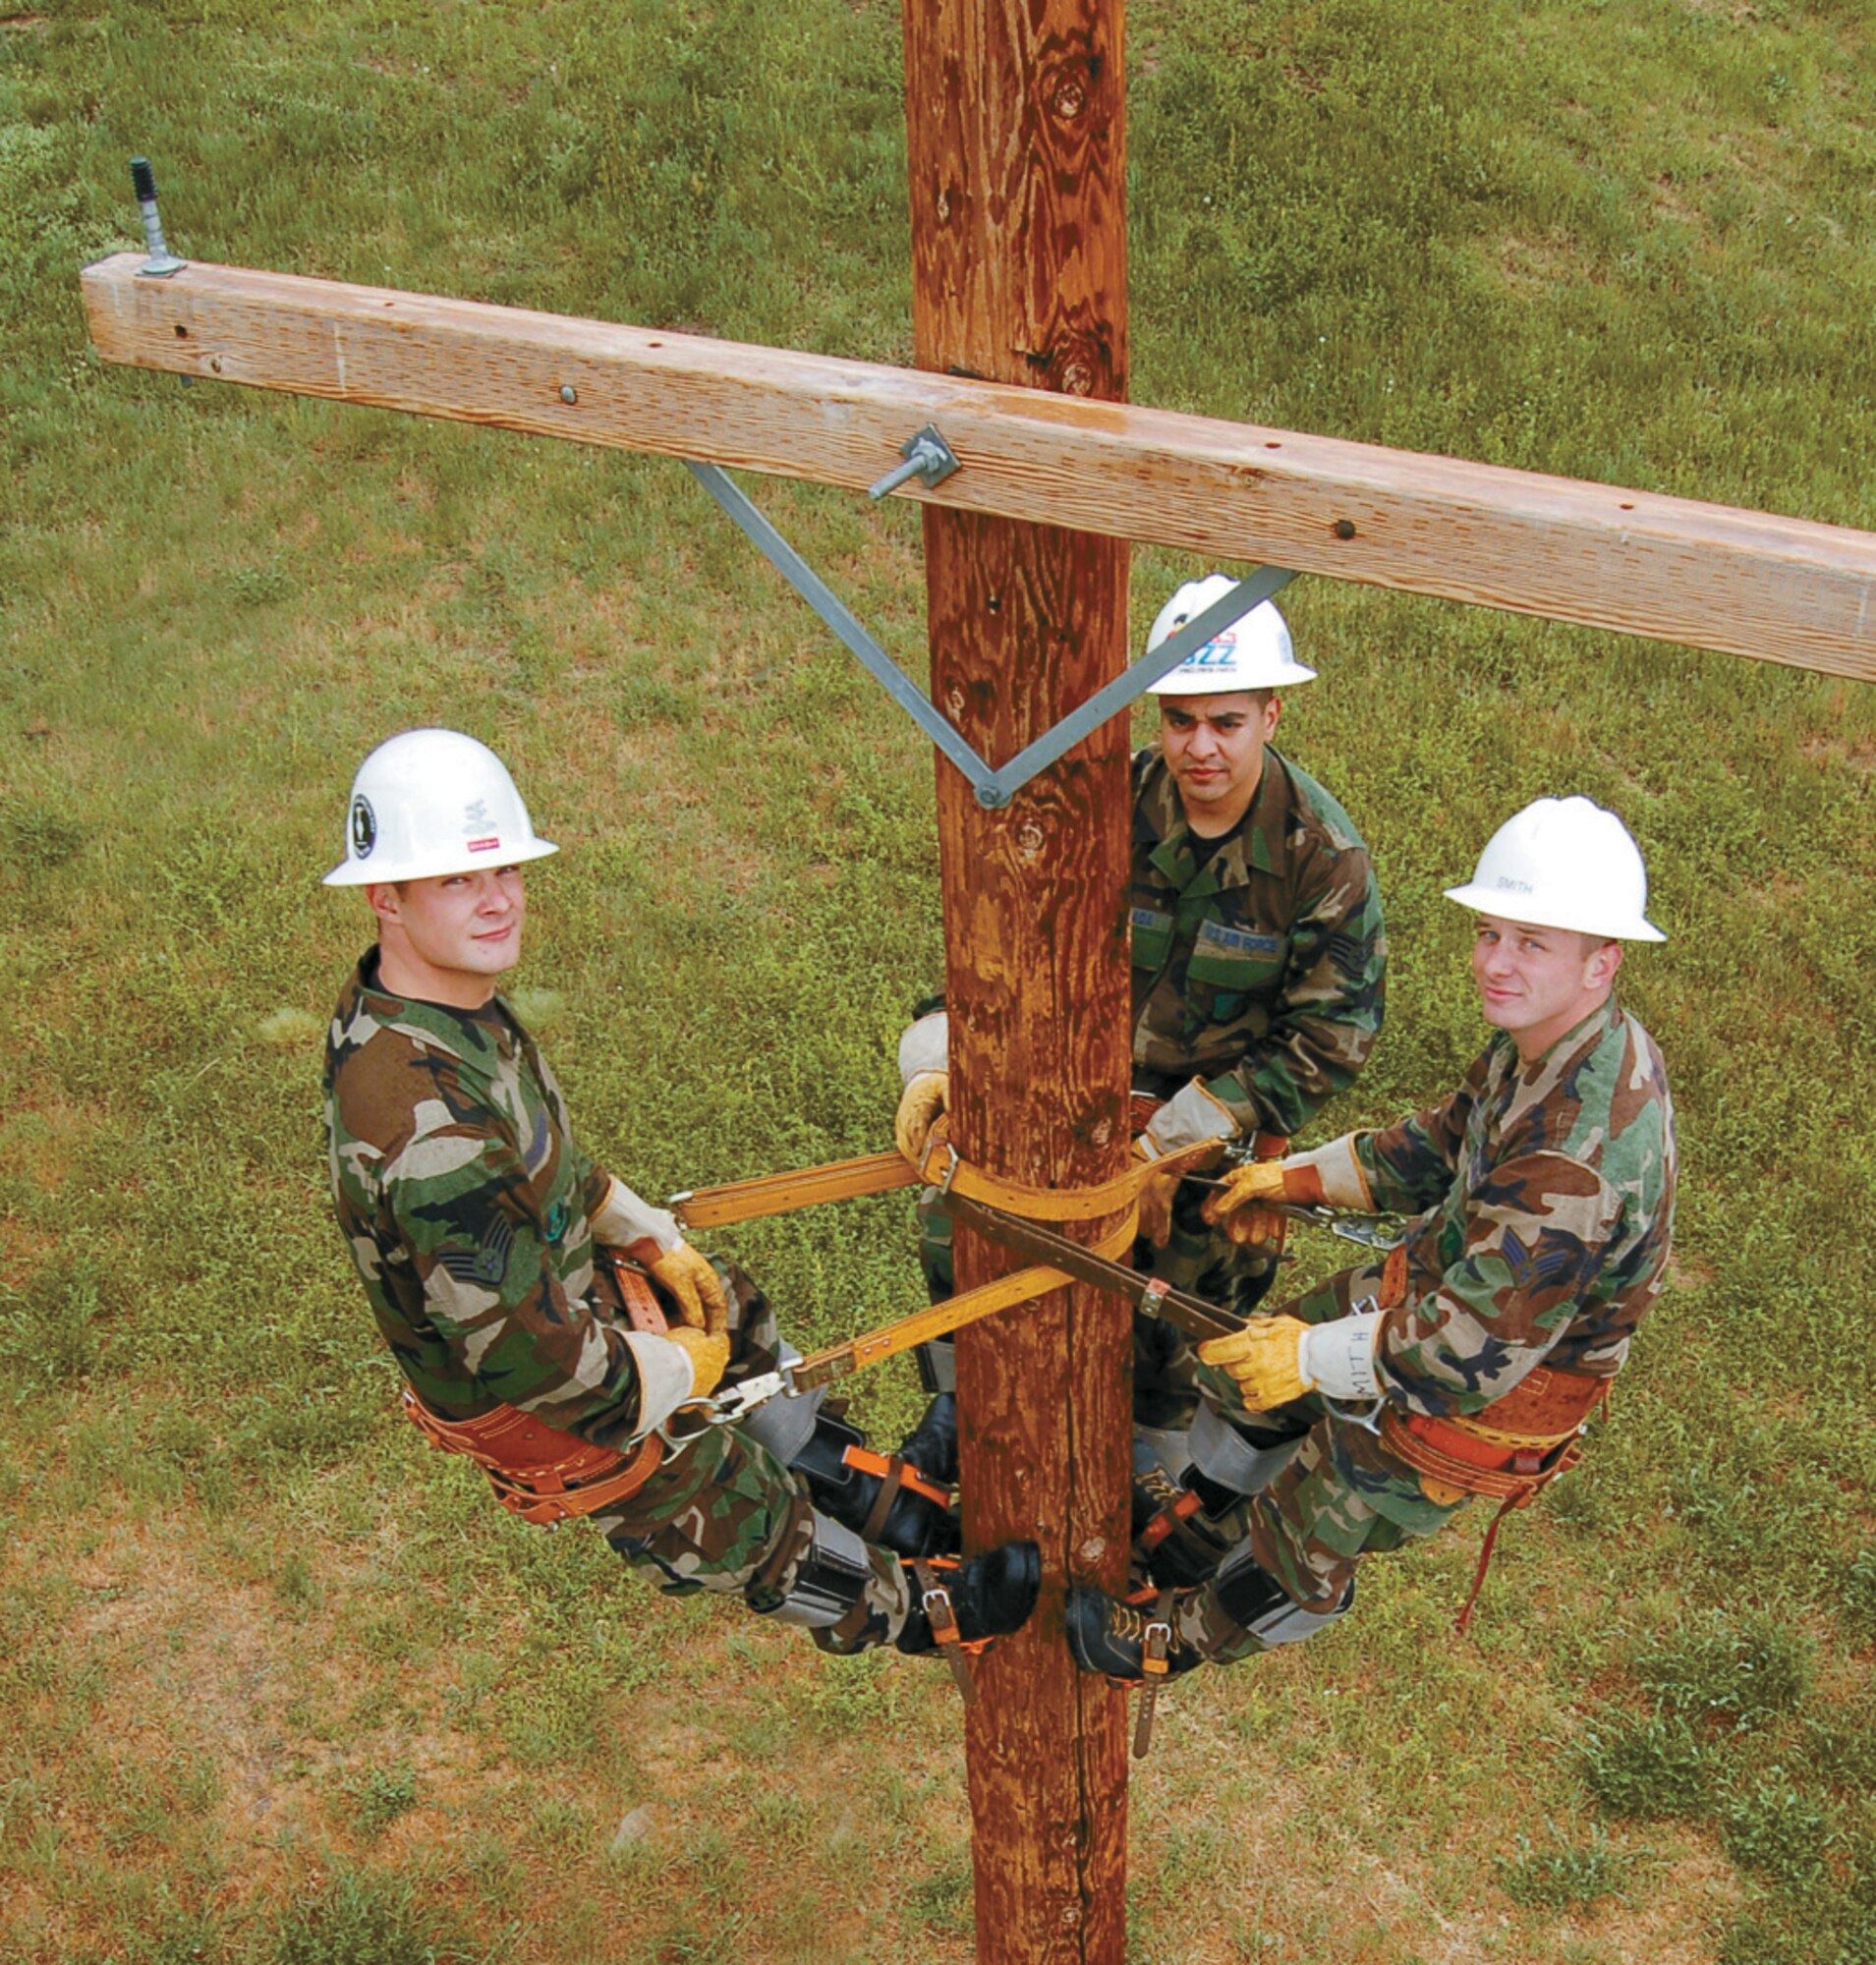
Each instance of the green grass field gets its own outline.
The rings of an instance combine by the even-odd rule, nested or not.
[[[140,239],[125,159],[155,159],[172,245],[188,254],[898,362],[911,347],[897,11],[878,0],[139,6],[51,0],[0,18],[0,915],[14,967],[0,1094],[0,1961],[336,1965],[968,1959],[971,1912],[960,1724],[943,1674],[895,1657],[833,1662],[733,1611],[630,1587],[594,1538],[527,1531],[411,1432],[325,1207],[316,1082],[323,1019],[366,931],[359,902],[322,891],[355,761],[392,728],[442,720],[496,744],[563,855],[540,871],[523,992],[593,1148],[648,1194],[879,1148],[888,1139],[896,1031],[940,965],[931,754],[675,466],[103,368],[85,342],[77,268]],[[1468,922],[1437,897],[1516,804],[1578,789],[1620,809],[1648,852],[1667,948],[1634,952],[1623,991],[1664,1043],[1679,1104],[1684,1182],[1675,1277],[1583,1470],[1508,1527],[1469,1641],[1450,1636],[1486,1518],[1368,1571],[1361,1613],[1309,1649],[1178,1685],[1133,1794],[1131,1955],[1138,1960],[1869,1965],[1876,1957],[1876,1479],[1869,1269],[1876,1239],[1876,691],[1744,661],[1306,581],[1284,602],[1321,683],[1288,704],[1286,748],[1336,790],[1375,847],[1394,939],[1390,1026],[1338,1126],[1387,1117],[1444,1089],[1481,1039],[1462,972]],[[1875,527],[1876,84],[1868,9],[1846,0],[1143,0],[1130,26],[1135,399]],[[913,1308],[910,1206],[899,1197],[720,1234],[812,1341]],[[916,673],[925,615],[915,514],[806,486],[762,484],[761,502]],[[1190,565],[1143,550],[1132,582],[1137,628]],[[866,1387],[881,1433],[915,1411],[910,1372]]]

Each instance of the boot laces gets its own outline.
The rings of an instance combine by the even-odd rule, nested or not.
[[[1156,1465],[1147,1472],[1136,1477],[1136,1485],[1148,1498],[1163,1507],[1174,1505],[1184,1491],[1162,1467]]]
[[[1168,1620],[1154,1617],[1149,1611],[1128,1603],[1110,1602],[1109,1622],[1109,1636],[1123,1643],[1137,1645],[1144,1649],[1150,1624]]]

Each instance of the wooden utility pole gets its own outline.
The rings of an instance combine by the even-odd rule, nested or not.
[[[907,0],[905,28],[917,372],[429,296],[197,263],[155,278],[141,254],[120,253],[85,270],[83,289],[96,347],[109,362],[862,488],[924,422],[934,421],[965,464],[954,477],[902,493],[924,500],[933,699],[980,755],[998,766],[1124,666],[1127,539],[1391,587],[1876,681],[1876,533],[1151,409],[1126,409],[1121,0]],[[979,1665],[984,1696],[967,1725],[980,1957],[988,1965],[1120,1965],[1124,1947],[1125,1760],[1123,1697],[1075,1668],[1061,1637],[1065,1582],[1118,1583],[1126,1566],[1129,1319],[1113,1298],[1075,1288],[963,1332],[958,1340],[966,1547],[1033,1538],[1044,1547],[1045,1587],[1037,1617]],[[1032,1186],[1083,1187],[1120,1171],[1129,1143],[1125,884],[1130,816],[1124,722],[1117,717],[995,812],[981,809],[957,770],[938,765],[955,1144],[973,1164]],[[958,1280],[968,1287],[1013,1266],[1002,1254],[960,1234]]]
[[[980,1664],[982,1695],[966,1724],[979,1960],[1118,1965],[1124,1954],[1126,1744],[1123,1696],[1077,1669],[1062,1638],[1062,1589],[1070,1579],[1118,1586],[1126,1561],[1130,1319],[1115,1299],[1079,1287],[958,1336],[966,1551],[1024,1537],[1041,1543],[1046,1582],[1038,1615]],[[1116,402],[1126,393],[1122,8],[1118,0],[906,0],[905,27],[916,362],[922,367]],[[1121,1170],[1129,1148],[1125,878],[1129,837],[1126,725],[1115,718],[998,812],[982,810],[955,769],[937,769],[954,1143],[969,1161],[1031,1185],[1085,1186]],[[1093,533],[932,507],[924,518],[933,698],[984,757],[1000,763],[1125,666],[1127,545]],[[984,1282],[1011,1265],[1008,1256],[960,1231],[956,1251],[959,1286]]]

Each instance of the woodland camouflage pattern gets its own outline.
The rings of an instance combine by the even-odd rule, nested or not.
[[[1353,1083],[1384,1022],[1387,942],[1381,905],[1366,847],[1344,811],[1317,781],[1275,750],[1267,749],[1258,789],[1240,826],[1209,857],[1191,835],[1175,782],[1157,746],[1134,755],[1130,899],[1134,1090],[1157,1098],[1171,1096],[1198,1075],[1234,1116],[1242,1133],[1295,1134],[1336,1093]],[[1206,1191],[1188,1182],[1175,1192],[1166,1245],[1136,1244],[1133,1263],[1144,1272],[1245,1313],[1263,1297],[1275,1275],[1275,1254],[1239,1246],[1202,1221]],[[1176,1426],[1188,1419],[1197,1396],[1193,1352],[1167,1325],[1135,1319],[1135,1414],[1142,1425]],[[951,1224],[936,1188],[926,1188],[919,1201],[921,1263],[935,1299],[953,1288]]]
[[[1381,908],[1366,848],[1345,813],[1316,781],[1274,750],[1267,750],[1260,783],[1241,825],[1207,859],[1188,828],[1175,781],[1157,747],[1135,756],[1132,864],[1133,1084],[1141,1092],[1168,1097],[1197,1074],[1232,1113],[1244,1133],[1297,1134],[1328,1099],[1353,1083],[1382,1026],[1387,946]]]
[[[399,998],[377,986],[374,950],[349,980],[330,1028],[324,1085],[335,1212],[380,1328],[413,1389],[442,1415],[469,1419],[508,1402],[604,1446],[623,1449],[635,1438],[640,1380],[614,1291],[596,1286],[591,1212],[604,1205],[611,1181],[573,1143],[562,1095],[537,1047],[499,996],[475,1013]],[[759,1444],[729,1428],[710,1428],[616,1511],[594,1518],[615,1550],[668,1592],[740,1591],[757,1611],[779,1605],[812,1540],[812,1508],[803,1487]],[[778,1346],[768,1302],[744,1272],[722,1263],[733,1339],[727,1380],[772,1369]],[[910,1599],[897,1561],[873,1549],[867,1601],[889,1637],[901,1625]]]
[[[1360,1072],[1383,1023],[1387,943],[1381,906],[1366,848],[1347,815],[1320,784],[1275,750],[1267,750],[1260,784],[1240,826],[1208,858],[1189,830],[1175,781],[1156,746],[1134,757],[1131,910],[1134,1089],[1168,1097],[1198,1075],[1231,1112],[1243,1133],[1295,1134]],[[1138,1245],[1134,1261],[1170,1284],[1248,1313],[1274,1280],[1276,1254],[1235,1244],[1201,1219],[1206,1191],[1189,1182],[1176,1191],[1165,1246]],[[1147,1425],[1178,1425],[1196,1399],[1191,1349],[1163,1325],[1135,1320],[1136,1414]]]
[[[1484,1413],[1539,1365],[1612,1378],[1626,1359],[1633,1331],[1659,1298],[1670,1246],[1677,1171],[1673,1109],[1660,1051],[1643,1027],[1611,1000],[1530,1065],[1521,1065],[1512,1039],[1499,1032],[1450,1098],[1388,1129],[1354,1135],[1356,1153],[1378,1207],[1416,1214],[1408,1235],[1406,1300],[1385,1316],[1379,1352],[1386,1396],[1400,1409],[1447,1417]],[[1245,1510],[1255,1558],[1305,1608],[1327,1611],[1343,1598],[1360,1554],[1433,1533],[1462,1505],[1431,1502],[1417,1476],[1366,1429],[1330,1418],[1316,1398],[1241,1421],[1254,1439],[1310,1428],[1301,1455]],[[1343,1271],[1281,1309],[1310,1322],[1343,1316],[1380,1289],[1378,1267]],[[1200,1367],[1203,1385],[1224,1410],[1242,1416],[1234,1382],[1222,1370]],[[1207,1615],[1203,1592],[1191,1606],[1196,1640]]]
[[[585,1302],[595,1276],[591,1214],[604,1205],[610,1181],[573,1143],[562,1095],[537,1048],[500,996],[474,1013],[397,997],[377,987],[374,950],[349,981],[330,1027],[324,1080],[331,1187],[339,1224],[378,1324],[408,1381],[425,1401],[447,1418],[476,1417],[505,1401],[606,1447],[623,1448],[633,1439],[639,1409],[639,1374],[621,1330],[591,1316]]]

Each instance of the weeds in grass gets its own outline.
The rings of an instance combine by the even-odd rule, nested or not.
[[[1584,1734],[1578,1749],[1588,1786],[1599,1802],[1614,1814],[1638,1818],[1691,1816],[1704,1812],[1715,1773],[1712,1758],[1683,1714],[1667,1712],[1636,1719],[1609,1718]]]
[[[1525,1907],[1563,1910],[1586,1906],[1621,1892],[1622,1883],[1632,1866],[1630,1860],[1611,1844],[1605,1831],[1596,1826],[1585,1843],[1557,1842],[1537,1847],[1527,1835],[1515,1837],[1516,1856],[1497,1858],[1496,1867],[1500,1885],[1513,1902]]]
[[[440,1919],[423,1909],[410,1882],[370,1871],[340,1867],[313,1898],[285,1912],[254,1954],[267,1965],[495,1965],[511,1947],[500,1939],[471,1938],[455,1928],[455,1919]]]
[[[1844,1600],[1852,1617],[1866,1629],[1876,1628],[1876,1543],[1864,1543],[1845,1572]]]
[[[22,1291],[0,1287],[0,1361],[17,1402],[45,1389],[85,1377],[94,1369],[98,1358],[97,1323],[102,1311],[102,1273],[94,1262],[81,1256],[65,1263],[41,1269]]]
[[[1667,1710],[1693,1719],[1724,1719],[1741,1731],[1796,1709],[1809,1691],[1815,1671],[1815,1646],[1777,1612],[1752,1612],[1736,1620],[1717,1613],[1674,1632],[1644,1649],[1634,1662],[1635,1677]]]
[[[1722,1838],[1729,1855],[1742,1868],[1756,1872],[1793,1894],[1813,1888],[1824,1878],[1827,1861],[1840,1836],[1827,1812],[1776,1766],[1735,1785],[1718,1810]]]
[[[420,1779],[408,1763],[389,1768],[368,1767],[344,1777],[339,1785],[349,1801],[359,1829],[367,1835],[375,1835],[419,1804]]]

